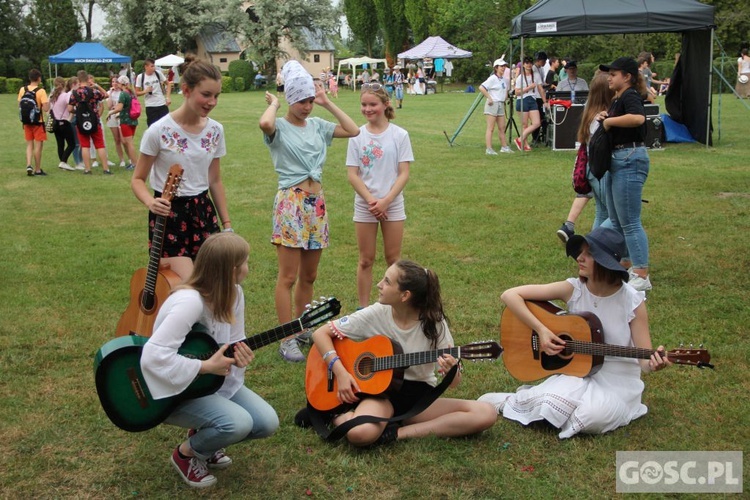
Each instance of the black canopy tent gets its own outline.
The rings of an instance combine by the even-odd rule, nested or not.
[[[525,38],[609,34],[664,32],[682,33],[682,46],[681,57],[674,70],[666,99],[667,111],[673,119],[686,125],[693,137],[706,145],[712,144],[710,119],[714,21],[714,7],[692,0],[541,0],[533,6],[515,17],[512,22],[511,39],[521,39],[521,55]]]

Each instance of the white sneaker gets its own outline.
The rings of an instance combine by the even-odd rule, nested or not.
[[[66,162],[60,162],[59,167],[61,169],[69,171],[74,171],[75,169],[67,164]]]
[[[74,168],[75,170],[79,170],[81,171],[85,170],[85,167],[83,163],[77,163]]]
[[[94,161],[92,164],[92,168],[96,168],[100,166],[99,165],[98,161]]]
[[[501,148],[500,153],[507,153],[511,154],[514,152],[507,146],[505,146]]]
[[[498,155],[498,153],[491,148],[487,148],[486,150],[486,154],[489,155]]]
[[[124,160],[121,160],[120,164],[118,165],[122,168],[125,168],[126,166],[126,164]]]
[[[477,401],[485,402],[491,404],[495,407],[498,414],[502,414],[504,405],[507,400],[513,393],[486,393],[478,398]]]
[[[115,166],[115,163],[109,160],[107,162],[108,166],[113,167],[111,166]]]
[[[637,275],[632,274],[630,278],[628,283],[634,288],[639,291],[645,292],[652,289],[652,284],[651,284],[649,276],[646,276],[646,278],[643,278]]]

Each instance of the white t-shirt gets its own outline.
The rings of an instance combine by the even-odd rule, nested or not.
[[[192,383],[200,370],[201,360],[182,356],[177,351],[196,322],[207,328],[209,335],[221,346],[228,343],[234,343],[246,338],[244,330],[244,296],[241,286],[236,285],[237,299],[233,309],[235,322],[231,324],[217,321],[197,290],[191,289],[182,289],[171,294],[164,303],[157,314],[152,335],[144,346],[140,362],[143,376],[154,399],[159,399],[180,394]],[[230,399],[243,384],[245,369],[232,365],[230,372],[217,394]]]
[[[414,160],[410,139],[407,131],[397,125],[390,123],[387,129],[381,134],[374,134],[368,131],[366,125],[360,126],[360,135],[349,139],[347,152],[346,165],[351,168],[358,168],[358,174],[365,184],[369,192],[378,199],[384,198],[395,183],[398,176],[398,166],[400,162],[413,162]],[[396,205],[403,200],[403,192],[399,194],[391,204]],[[365,202],[356,192],[354,201]]]
[[[391,307],[378,303],[334,321],[335,327],[344,335],[354,341],[360,341],[378,335],[383,335],[397,342],[401,347],[404,353],[413,353],[453,347],[453,339],[447,324],[444,320],[437,328],[443,333],[437,342],[437,346],[433,347],[423,332],[419,321],[413,327],[407,330],[400,329],[394,321]],[[436,362],[408,367],[403,374],[405,380],[426,382],[433,387],[437,385],[437,378],[435,374]]]
[[[540,94],[539,94],[537,85],[541,85],[543,81],[539,79],[539,75],[538,72],[534,71],[531,77],[523,73],[517,77],[515,87],[517,89],[521,89],[527,87],[533,83],[535,84],[533,90],[523,93],[523,97],[531,96],[535,98],[541,98]]]
[[[502,103],[507,99],[508,83],[504,78],[499,77],[493,73],[486,81],[481,84],[488,92],[492,100],[497,103],[498,102]]]
[[[183,178],[177,196],[195,196],[209,189],[208,169],[212,161],[225,155],[226,149],[223,125],[209,117],[203,130],[198,134],[191,134],[182,129],[173,119],[170,113],[159,120],[146,130],[141,141],[140,152],[155,157],[149,180],[151,187],[160,192],[165,184],[170,167],[177,162],[184,168]]]
[[[163,86],[167,80],[161,71],[155,70],[153,74],[148,75],[144,72],[139,74],[136,78],[135,87],[142,90],[150,86],[153,88],[152,92],[144,94],[145,107],[154,107],[166,105],[166,98],[163,92]]]

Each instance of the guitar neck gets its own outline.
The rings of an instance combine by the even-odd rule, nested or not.
[[[152,297],[155,293],[157,279],[158,275],[163,244],[163,239],[165,230],[166,220],[166,216],[157,216],[155,222],[152,239],[152,245],[150,251],[144,288],[144,295],[148,295]]]
[[[301,319],[296,319],[288,323],[281,325],[269,330],[255,335],[245,339],[242,341],[254,350],[260,348],[294,334],[301,332],[304,328]],[[230,348],[226,351],[229,352]]]
[[[655,351],[650,349],[589,342],[574,340],[567,340],[565,350],[576,353],[593,355],[598,356],[609,356],[640,359],[649,359]]]
[[[373,364],[373,371],[377,371],[390,370],[412,366],[436,362],[438,358],[444,354],[449,354],[458,359],[460,356],[461,347],[453,347],[451,348],[446,348],[429,351],[401,354],[375,358]]]

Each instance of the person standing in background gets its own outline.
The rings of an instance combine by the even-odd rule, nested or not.
[[[58,167],[63,170],[72,171],[76,170],[67,163],[70,156],[73,152],[76,146],[74,138],[74,131],[70,124],[70,114],[67,107],[70,96],[70,92],[65,90],[66,83],[64,78],[57,76],[54,80],[54,89],[50,97],[51,106],[50,111],[53,117],[53,132],[55,136],[57,144],[58,157],[60,161]]]
[[[486,120],[485,142],[487,155],[495,155],[499,154],[492,148],[492,139],[496,125],[498,128],[498,134],[501,144],[500,153],[513,153],[508,146],[505,131],[505,103],[508,93],[508,82],[504,77],[508,64],[504,59],[500,58],[493,63],[493,74],[484,82],[480,85],[479,90],[486,98],[484,113]]]
[[[145,107],[148,127],[169,113],[169,107],[171,104],[171,86],[167,85],[166,77],[155,66],[155,61],[151,58],[146,58],[144,65],[144,71],[137,76],[135,84],[137,96],[145,96]],[[166,96],[164,91],[166,86]]]
[[[37,112],[36,116],[29,116],[28,123],[24,122],[24,113],[22,113],[23,130],[26,143],[26,160],[27,164],[26,171],[28,176],[47,176],[41,167],[43,146],[47,138],[45,126],[44,113],[49,111],[50,107],[49,100],[45,90],[41,86],[42,73],[37,69],[32,69],[29,73],[29,85],[20,88],[18,94],[18,99],[19,105],[23,105],[22,100],[26,98],[33,98],[36,105]],[[31,166],[33,161],[34,167]]]

